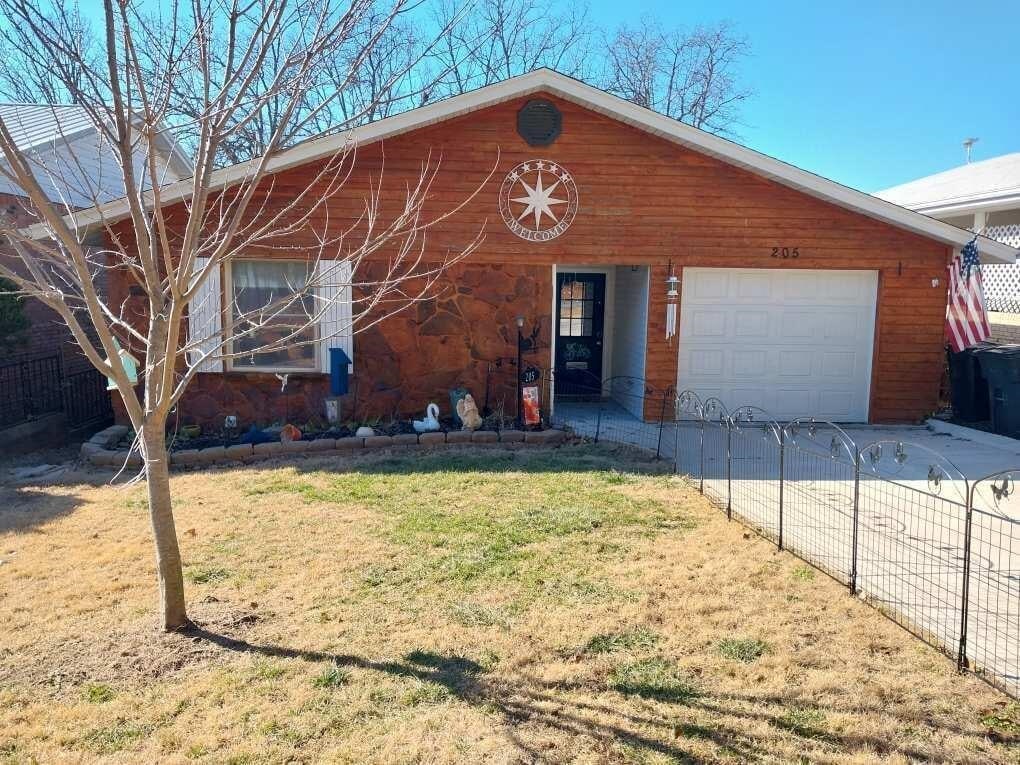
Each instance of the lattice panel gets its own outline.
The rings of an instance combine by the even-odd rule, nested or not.
[[[987,310],[995,312],[1020,313],[1020,264],[988,264],[981,266],[986,306]]]
[[[1016,248],[1020,248],[1020,224],[1008,224],[1010,225],[991,226],[986,229],[985,235],[1000,242]]]

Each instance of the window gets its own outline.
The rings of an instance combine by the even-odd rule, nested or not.
[[[590,337],[593,333],[593,317],[595,298],[594,284],[589,281],[566,281],[561,285],[560,304],[560,324],[559,335],[566,337]]]
[[[311,294],[300,294],[310,280],[310,261],[275,260],[238,260],[230,264],[229,289],[233,352],[241,355],[230,361],[234,370],[314,372],[319,370],[317,355],[318,322],[310,321],[315,315],[315,302]],[[254,352],[259,349],[278,342],[290,337],[283,346],[269,351]]]

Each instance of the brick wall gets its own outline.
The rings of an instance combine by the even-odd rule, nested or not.
[[[1020,344],[1020,314],[994,313],[989,313],[991,331],[990,341],[1006,344]]]

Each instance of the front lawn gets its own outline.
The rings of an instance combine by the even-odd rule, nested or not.
[[[860,762],[865,761],[1017,762],[1020,709],[858,601],[833,582],[732,522],[659,464],[598,447],[572,446],[549,451],[379,456],[347,461],[325,459],[176,475],[173,480],[194,633],[173,636],[155,633],[152,554],[142,486],[110,487],[97,474],[77,473],[60,485],[0,487],[0,761],[234,762],[645,763],[720,761]]]

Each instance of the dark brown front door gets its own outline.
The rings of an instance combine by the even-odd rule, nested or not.
[[[558,273],[557,278],[557,330],[555,372],[555,390],[557,395],[586,395],[597,396],[601,393],[605,296],[605,275],[592,273]]]

